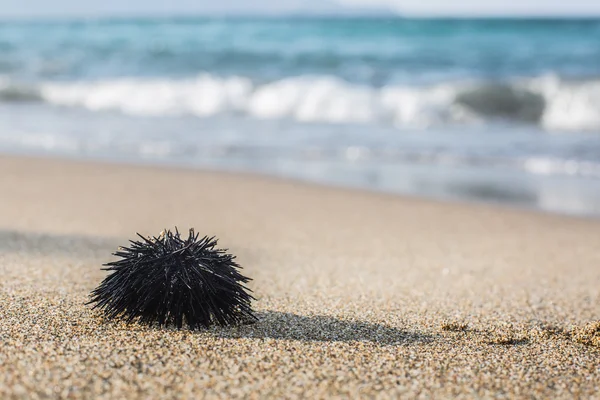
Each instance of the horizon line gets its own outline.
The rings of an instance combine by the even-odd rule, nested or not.
[[[379,18],[415,20],[502,20],[508,19],[517,20],[595,20],[600,19],[600,11],[594,14],[586,13],[579,14],[525,13],[488,14],[484,13],[477,14],[463,13],[434,14],[414,13],[406,13],[390,10],[389,11],[376,9],[369,11],[362,9],[361,11],[351,10],[344,12],[312,12],[308,11],[296,12],[274,12],[270,13],[265,11],[247,12],[186,13],[182,12],[166,13],[141,13],[133,12],[109,13],[97,15],[80,14],[50,15],[0,15],[0,22],[20,22],[86,20],[158,19],[189,20],[198,18],[221,19],[268,18],[268,19],[287,18]]]

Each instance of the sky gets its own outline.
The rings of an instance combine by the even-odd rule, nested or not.
[[[377,7],[394,10],[404,15],[436,16],[469,15],[505,15],[600,16],[600,0],[422,0],[238,0],[107,0],[95,1],[73,0],[0,0],[0,17],[61,17],[84,16],[93,17],[100,16],[185,14],[262,13],[273,14],[289,12],[318,13],[343,13],[360,9]]]

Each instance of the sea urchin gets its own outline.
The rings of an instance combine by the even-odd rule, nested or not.
[[[102,309],[107,318],[124,318],[128,323],[137,320],[143,324],[164,326],[173,325],[180,329],[185,321],[192,330],[214,324],[221,326],[237,324],[256,320],[251,307],[252,297],[248,288],[243,285],[251,280],[237,272],[240,267],[234,260],[235,256],[228,254],[222,249],[216,249],[217,240],[213,237],[201,238],[190,228],[188,239],[182,239],[176,228],[174,233],[168,230],[162,232],[158,237],[146,238],[140,235],[141,241],[130,241],[130,247],[120,247],[114,255],[122,259],[107,264],[105,270],[113,271],[91,294],[91,299],[88,304],[95,303],[93,307]]]

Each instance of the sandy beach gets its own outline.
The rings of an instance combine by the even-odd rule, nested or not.
[[[0,398],[398,398],[430,397],[439,398],[600,398],[600,299],[600,221],[473,204],[455,204],[319,186],[264,177],[179,169],[1,156],[0,169]],[[148,328],[104,320],[86,304],[89,292],[104,279],[103,263],[113,260],[111,253],[138,233],[151,236],[175,226],[219,237],[219,244],[237,255],[257,299],[254,306],[260,321],[253,325],[197,331]]]

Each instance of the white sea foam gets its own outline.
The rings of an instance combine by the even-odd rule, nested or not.
[[[600,130],[600,80],[595,80],[565,83],[553,76],[549,76],[532,81],[528,86],[534,91],[541,93],[546,101],[546,106],[541,121],[541,125],[550,130]]]
[[[229,113],[242,114],[259,119],[291,119],[299,122],[392,124],[404,128],[423,128],[453,124],[466,124],[483,123],[499,119],[511,122],[537,124],[547,130],[600,130],[600,80],[590,80],[583,82],[570,82],[551,76],[515,81],[508,84],[493,84],[482,82],[450,83],[427,87],[417,87],[394,85],[378,88],[350,83],[334,77],[294,77],[259,85],[244,77],[221,78],[209,75],[201,75],[192,79],[171,80],[167,79],[139,79],[127,78],[111,80],[71,82],[47,82],[36,88],[19,86],[6,80],[0,81],[0,101],[24,101],[39,100],[62,106],[83,107],[93,111],[113,110],[141,116],[190,115],[205,117]]]

